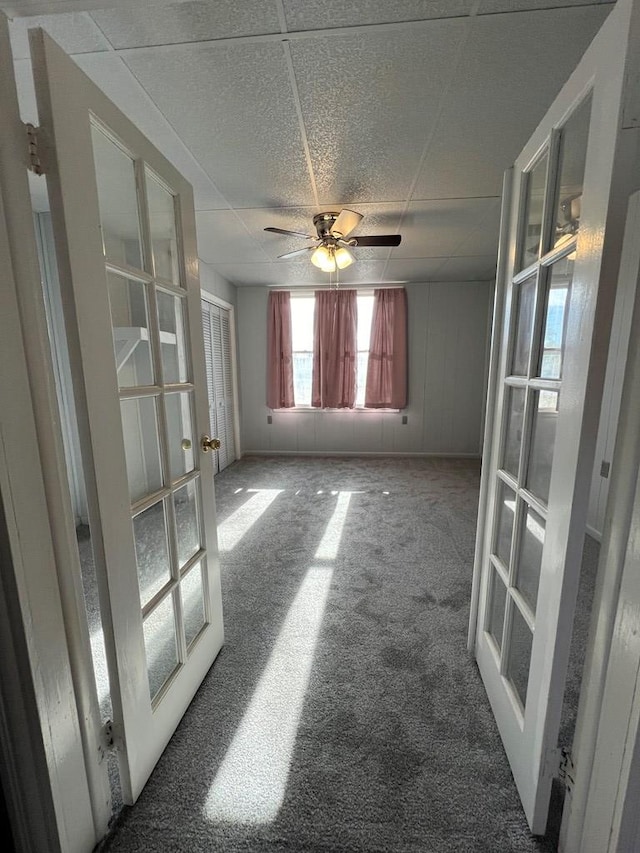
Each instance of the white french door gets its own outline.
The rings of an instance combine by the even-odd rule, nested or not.
[[[537,834],[545,833],[552,777],[558,772],[557,742],[588,503],[609,324],[615,289],[615,210],[626,205],[616,194],[617,175],[624,169],[622,104],[631,2],[618,5],[515,164],[513,186],[504,212],[508,219],[508,246],[498,286],[504,306],[502,325],[494,330],[495,408],[488,415],[490,453],[482,476],[487,498],[478,523],[477,573],[480,597],[475,633],[475,653],[531,830]]]
[[[214,463],[214,473],[222,471],[237,458],[235,435],[235,405],[233,375],[231,325],[231,312],[227,309],[204,299],[201,306],[206,370],[211,428],[222,444],[216,451]]]
[[[134,802],[221,647],[223,630],[211,456],[207,442],[209,427],[192,188],[42,30],[32,30],[30,40],[40,122],[48,142],[46,173],[56,244],[81,442],[110,681],[124,802]]]

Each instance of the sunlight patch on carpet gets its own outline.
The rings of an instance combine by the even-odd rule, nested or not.
[[[315,554],[315,559],[320,560],[335,560],[337,557],[350,502],[353,492],[338,492],[336,507],[333,514],[328,523],[322,539]]]
[[[283,490],[279,489],[263,489],[259,490],[250,489],[246,491],[254,495],[249,499],[218,526],[219,550],[225,552],[231,551],[243,538]]]
[[[287,614],[267,664],[233,740],[217,773],[204,805],[203,814],[208,820],[245,824],[262,824],[274,821],[283,802],[301,714],[333,572],[331,568],[310,567]]]

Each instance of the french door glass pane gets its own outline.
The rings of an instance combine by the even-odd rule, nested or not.
[[[554,450],[558,413],[558,407],[559,395],[557,391],[534,391],[534,410],[531,445],[529,459],[526,486],[535,496],[546,504],[549,497],[549,489]]]
[[[180,585],[186,643],[188,647],[205,623],[205,617],[202,578],[202,568],[199,562],[183,579]]]
[[[143,259],[140,237],[139,216],[134,162],[120,147],[113,142],[96,125],[91,126],[104,254],[106,258],[113,263],[143,269]]]
[[[162,471],[159,444],[155,397],[121,399],[121,412],[127,471],[129,484],[130,496],[132,503],[158,490],[162,485]]]
[[[510,553],[514,522],[516,502],[516,493],[503,482],[499,480],[496,498],[496,520],[495,531],[494,552],[508,571],[510,563]]]
[[[155,275],[179,285],[179,275],[174,196],[165,189],[155,178],[149,170],[145,169],[147,181],[147,197]]]
[[[505,394],[505,409],[507,419],[504,442],[504,451],[502,465],[503,469],[509,472],[514,478],[518,479],[520,450],[521,445],[525,398],[525,390],[520,388],[507,387]]]
[[[188,370],[185,340],[185,331],[183,311],[183,299],[158,289],[157,298],[163,372],[163,380],[165,384],[183,383],[188,381]]]
[[[545,194],[548,158],[546,153],[538,162],[530,173],[525,176],[526,184],[523,221],[522,226],[522,242],[521,261],[519,269],[523,269],[536,261],[539,257],[542,234],[544,198]]]
[[[556,205],[556,217],[554,242],[557,247],[578,233],[580,224],[581,206],[592,99],[588,97],[570,117],[562,130],[562,149]]]
[[[535,614],[536,608],[545,531],[545,522],[530,506],[523,520],[523,524],[519,547],[519,555],[517,561],[517,574],[516,587],[523,596]]]
[[[533,635],[524,618],[512,599],[512,617],[510,641],[507,671],[507,675],[513,685],[523,707],[526,706],[527,692]]]
[[[175,512],[177,536],[177,547],[179,567],[182,568],[186,563],[200,548],[200,538],[198,522],[198,508],[197,481],[192,481],[174,492],[173,496]]]
[[[133,522],[141,606],[145,606],[153,597],[170,579],[171,575],[164,501],[160,501],[134,517]]]
[[[565,257],[551,266],[549,273],[549,282],[546,301],[542,353],[539,374],[542,378],[561,379],[567,311],[573,274],[574,261],[569,257]]]
[[[178,665],[178,658],[175,617],[172,594],[170,594],[144,619],[143,628],[150,693],[152,700]]]
[[[506,600],[506,588],[502,580],[496,570],[492,567],[491,572],[492,580],[491,582],[488,630],[495,641],[499,651],[501,651],[502,647],[504,619]]]
[[[172,481],[194,470],[194,460],[193,437],[191,410],[191,393],[187,392],[165,394],[165,400],[168,440],[170,471]]]
[[[536,280],[535,276],[528,279],[519,285],[513,285],[518,294],[517,303],[517,313],[516,326],[514,332],[513,363],[511,371],[513,375],[522,376],[528,376],[529,357],[531,348],[533,319],[536,287]]]
[[[108,273],[107,277],[113,334],[115,356],[119,387],[124,388],[149,385],[153,384],[154,378],[149,341],[148,318],[145,285],[139,282]]]

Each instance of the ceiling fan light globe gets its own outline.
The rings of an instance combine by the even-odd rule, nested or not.
[[[336,263],[332,252],[325,246],[320,245],[313,253],[310,259],[313,264],[325,272],[334,272],[336,269]]]
[[[335,250],[335,263],[339,269],[344,269],[349,266],[356,260],[349,250],[343,247],[340,247]]]

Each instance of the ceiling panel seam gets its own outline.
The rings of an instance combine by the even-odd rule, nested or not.
[[[165,51],[186,49],[196,46],[211,46],[233,44],[252,44],[324,39],[338,37],[351,37],[356,34],[379,33],[407,30],[413,32],[417,28],[427,28],[446,27],[451,22],[458,22],[471,16],[467,14],[443,18],[420,19],[409,21],[391,22],[311,30],[289,31],[285,33],[268,33],[225,37],[182,42],[141,45],[136,47],[114,48],[118,53],[125,54],[141,52],[150,50]]]
[[[98,23],[90,12],[86,12],[85,16],[91,23],[95,28],[104,40],[108,46],[107,51],[100,51],[105,52],[109,53],[116,51],[114,46],[102,28]],[[68,55],[73,56],[71,53]]]
[[[460,65],[464,50],[469,40],[474,21],[481,4],[481,0],[476,0],[468,13],[468,21],[458,47],[448,80],[448,85],[444,87],[436,113],[422,151],[414,177],[407,193],[406,201],[400,215],[398,231],[400,231],[420,177],[421,172],[441,118],[454,79]],[[394,249],[390,249],[384,266],[382,278],[386,277],[387,268]]]
[[[303,116],[300,96],[288,41],[284,39],[282,45],[290,84],[295,107],[304,154],[316,208],[319,208],[319,200],[309,143]],[[280,24],[283,34],[287,33],[286,17],[282,0],[275,0]]]

